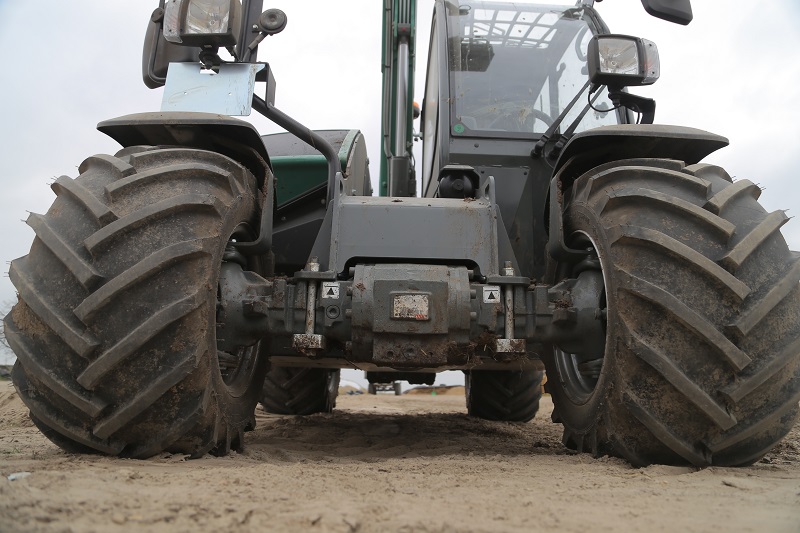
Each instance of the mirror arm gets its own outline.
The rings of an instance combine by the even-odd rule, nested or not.
[[[609,90],[609,98],[615,107],[622,106],[635,112],[641,114],[640,124],[653,124],[655,113],[656,104],[655,100],[632,94],[618,90]]]

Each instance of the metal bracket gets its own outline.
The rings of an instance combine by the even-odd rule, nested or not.
[[[202,71],[199,63],[170,63],[162,100],[161,111],[204,112],[232,116],[250,116],[256,74],[267,66],[263,63],[249,64],[236,64],[224,63],[219,66],[219,72]]]
[[[315,334],[316,311],[316,307],[318,280],[311,276],[315,274],[320,274],[319,269],[320,265],[316,257],[312,257],[307,264],[302,274],[308,275],[307,286],[305,334],[293,334],[292,347],[307,356],[312,357],[317,355],[325,349],[325,338],[321,335]]]
[[[504,284],[504,301],[505,323],[505,338],[495,340],[495,353],[502,354],[526,353],[526,343],[525,339],[518,339],[514,338],[514,309],[513,284]],[[511,261],[506,261],[503,270],[503,276],[497,277],[501,279],[505,278],[514,279],[518,278],[515,274]]]

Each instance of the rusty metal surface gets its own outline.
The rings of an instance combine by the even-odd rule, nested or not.
[[[293,334],[292,348],[307,356],[315,356],[325,349],[326,344],[324,336],[315,334]]]
[[[451,267],[440,265],[399,265],[360,265],[356,267],[352,295],[352,354],[355,359],[395,367],[437,366],[447,364],[450,347],[453,343],[465,345],[469,342],[472,306],[472,292],[466,267]]]
[[[526,354],[526,339],[495,339],[495,351],[500,354]]]
[[[402,294],[393,294],[392,314],[392,318],[397,319],[409,319],[419,321],[430,319],[430,315],[429,294]]]
[[[352,269],[353,280],[320,282],[313,306],[315,334],[324,336],[324,350],[321,338],[293,335],[308,330],[308,279],[296,279],[294,284],[281,277],[273,280],[275,290],[269,300],[270,350],[273,360],[286,364],[305,364],[324,360],[329,367],[402,369],[418,371],[422,368],[443,370],[477,368],[500,370],[509,368],[532,369],[545,349],[541,341],[559,338],[565,328],[554,323],[553,316],[568,310],[572,303],[568,286],[553,290],[546,286],[522,285],[516,276],[495,276],[498,282],[510,279],[512,284],[489,284],[472,281],[468,268],[439,265],[383,264],[379,265],[358,265]],[[510,314],[506,296],[513,295]],[[510,323],[505,319],[507,314],[514,315]],[[574,324],[566,324],[568,330],[574,329]]]

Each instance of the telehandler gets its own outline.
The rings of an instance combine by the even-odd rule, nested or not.
[[[268,62],[257,61],[258,45],[269,36],[277,47],[288,18],[278,9],[263,10],[262,0],[161,0],[148,23],[142,65],[145,85],[164,90],[162,110],[106,120],[97,127],[122,145],[119,153],[86,158],[77,178],[60,177],[51,185],[58,197],[45,215],[31,214],[27,221],[36,234],[29,254],[12,262],[9,273],[20,299],[4,320],[6,337],[17,357],[12,379],[39,430],[64,450],[143,458],[166,451],[198,456],[241,449],[258,403],[275,413],[310,414],[333,409],[342,367],[363,369],[372,382],[432,383],[435,372],[463,370],[469,414],[492,420],[528,422],[538,409],[544,370],[565,445],[582,452],[619,456],[638,466],[653,463],[735,466],[756,462],[789,431],[797,419],[800,390],[800,254],[789,250],[779,230],[788,219],[783,211],[768,213],[757,202],[761,190],[748,179],[733,181],[724,169],[700,162],[728,140],[697,129],[654,124],[655,101],[629,93],[627,88],[654,83],[659,76],[658,48],[647,39],[611,33],[588,0],[567,7],[477,0],[437,0],[434,7],[420,129],[422,159],[413,158],[416,0],[384,0],[382,137],[377,151],[382,171],[374,197],[364,137],[359,130],[311,131],[276,107],[276,78]],[[649,14],[686,25],[692,17],[688,0],[641,0]],[[255,110],[287,131],[264,137],[241,118]]]

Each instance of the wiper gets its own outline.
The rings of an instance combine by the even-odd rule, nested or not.
[[[540,158],[546,144],[558,129],[567,114],[574,106],[583,93],[590,85],[591,81],[587,80],[583,87],[578,92],[569,104],[564,108],[560,114],[546,131],[539,139],[532,150],[530,154],[532,158]]]

